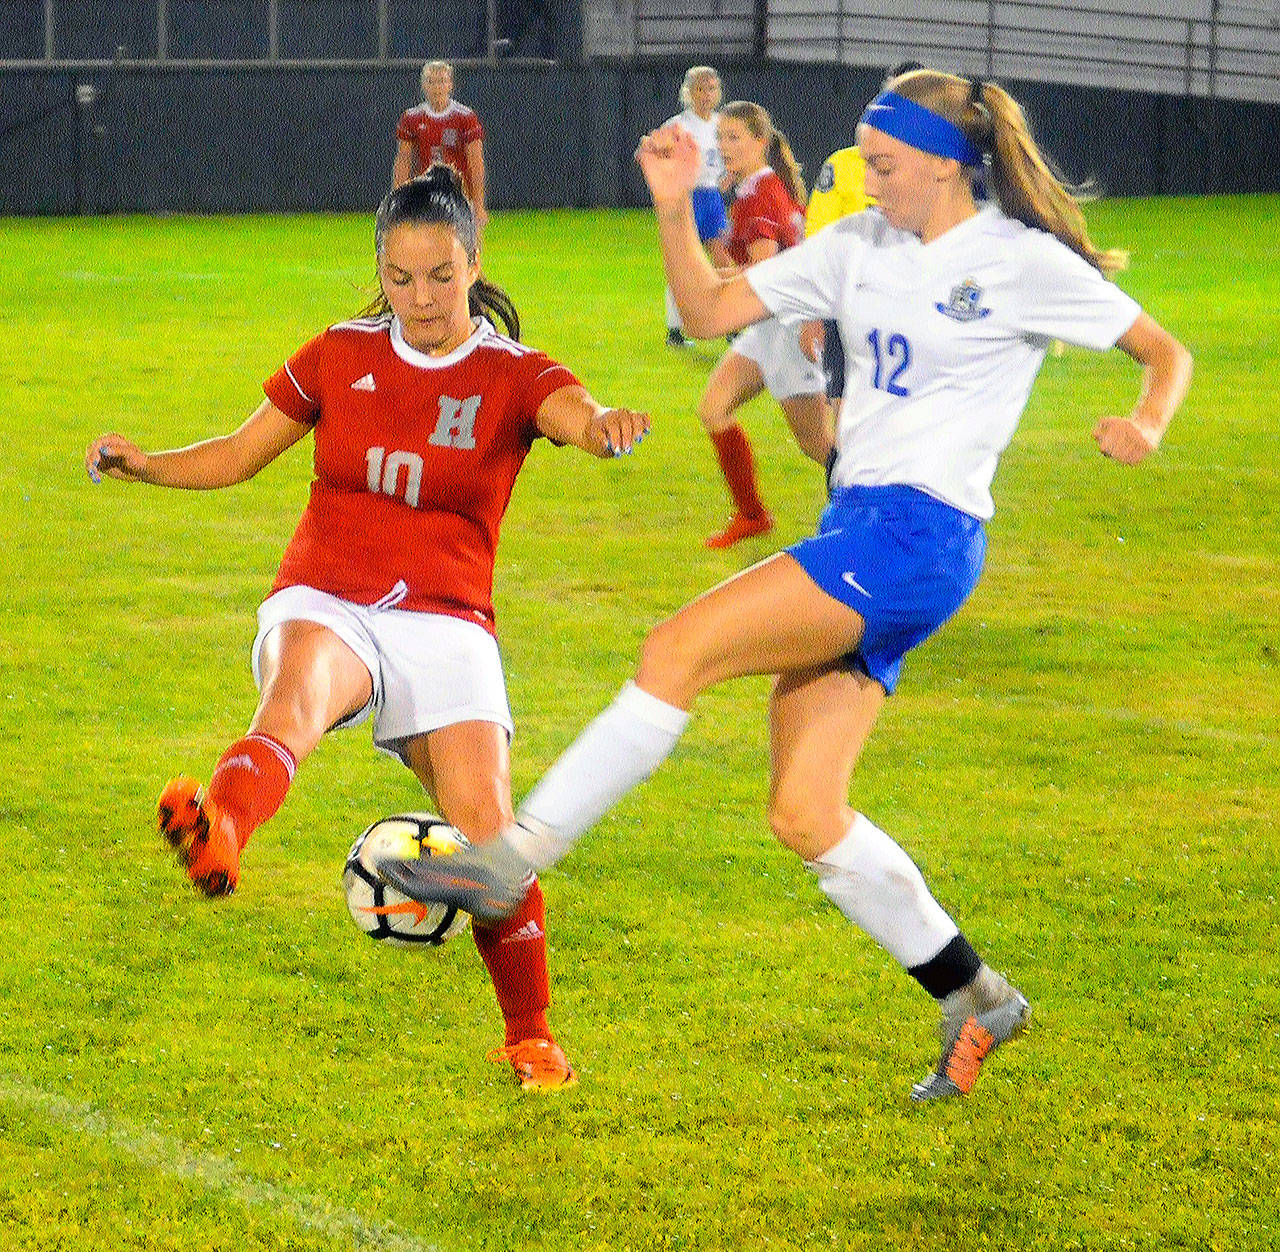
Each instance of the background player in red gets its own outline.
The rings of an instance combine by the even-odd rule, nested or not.
[[[833,443],[822,370],[800,350],[798,330],[771,318],[740,333],[712,372],[699,405],[699,416],[713,443],[736,510],[727,527],[705,540],[708,547],[723,548],[773,529],[773,520],[760,497],[752,445],[735,416],[736,410],[766,388],[779,402],[803,453],[824,465]],[[799,242],[803,235],[805,189],[786,137],[774,128],[768,112],[758,104],[736,100],[722,109],[717,132],[727,174],[733,185],[728,234],[710,244],[711,257],[726,278]]]
[[[482,229],[489,218],[485,206],[486,182],[483,152],[483,128],[475,111],[452,98],[454,79],[452,66],[446,61],[431,61],[424,65],[421,76],[424,102],[403,112],[397,127],[398,148],[393,168],[393,187],[398,187],[436,162],[445,162],[458,172],[474,208],[478,225]]]
[[[282,804],[296,768],[329,729],[373,717],[374,744],[405,762],[432,795],[446,819],[468,837],[486,840],[512,822],[508,741],[512,726],[494,631],[492,581],[499,526],[522,461],[539,435],[602,457],[629,452],[648,429],[647,416],[598,404],[567,368],[517,341],[519,319],[507,295],[479,276],[475,218],[455,173],[437,166],[388,195],[376,214],[376,252],[383,300],[365,316],[331,327],[301,348],[263,385],[268,397],[236,431],[177,450],[148,454],[119,434],[100,435],[86,450],[88,474],[174,487],[211,489],[243,482],[313,431],[315,475],[307,505],[259,615],[252,665],[261,695],[248,732],[222,754],[206,792],[188,777],[171,781],[160,799],[160,823],[194,882],[211,896],[233,891],[245,842]],[[506,1021],[506,1046],[490,1056],[511,1062],[524,1087],[553,1088],[573,1081],[573,1072],[547,1026],[548,989],[543,899],[535,880],[528,904],[502,925],[472,928]],[[499,334],[485,314],[504,321],[511,335]]]

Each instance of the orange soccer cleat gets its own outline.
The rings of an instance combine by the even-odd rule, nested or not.
[[[706,547],[713,549],[722,549],[730,547],[747,538],[766,534],[774,528],[774,521],[771,515],[766,512],[756,517],[750,517],[738,512],[723,530],[708,537],[704,542]]]
[[[209,801],[200,782],[187,776],[180,776],[171,780],[163,790],[158,803],[158,826],[196,887],[211,896],[228,895],[236,888],[239,874],[239,843],[230,819],[218,811]]]
[[[492,1050],[486,1058],[493,1063],[510,1062],[523,1090],[549,1091],[557,1090],[577,1084],[577,1077],[560,1046],[553,1041],[540,1038],[530,1038],[515,1044]]]

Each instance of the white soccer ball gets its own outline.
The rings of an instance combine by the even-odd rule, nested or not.
[[[371,938],[397,947],[438,946],[465,929],[470,916],[451,906],[416,903],[378,876],[377,863],[384,859],[449,855],[468,845],[465,837],[435,814],[418,812],[395,815],[373,823],[357,838],[348,855],[342,876],[347,906],[356,925]]]

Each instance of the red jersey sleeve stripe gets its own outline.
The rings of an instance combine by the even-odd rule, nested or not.
[[[294,374],[287,361],[284,363],[284,370],[302,398],[304,400],[310,404],[315,404],[316,400],[307,394],[298,382]]]

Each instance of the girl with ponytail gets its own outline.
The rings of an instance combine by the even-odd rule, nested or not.
[[[251,666],[261,694],[248,732],[225,750],[206,789],[189,776],[172,779],[159,798],[159,825],[195,886],[209,896],[229,894],[238,884],[241,850],[255,829],[278,811],[300,765],[328,730],[372,719],[374,744],[414,772],[446,820],[477,845],[495,837],[511,819],[509,741],[512,725],[495,633],[492,592],[499,527],[517,474],[539,436],[604,458],[631,451],[649,427],[645,414],[599,405],[566,367],[515,341],[520,321],[508,296],[479,276],[476,217],[455,172],[438,165],[389,193],[376,214],[375,247],[382,295],[364,316],[332,326],[294,353],[264,385],[267,398],[238,430],[185,448],[149,454],[118,433],[94,439],[85,457],[89,476],[202,490],[242,483],[312,433],[315,476],[306,508],[259,614]],[[549,997],[543,896],[531,878],[512,917],[472,928],[504,1018],[505,1040],[489,1059],[510,1064],[523,1088],[555,1089],[574,1082],[574,1073],[547,1025]]]
[[[1142,384],[1131,412],[1098,420],[1092,434],[1104,457],[1135,466],[1153,452],[1188,387],[1191,360],[1185,348],[1105,276],[1120,260],[1089,241],[1075,198],[1051,172],[1013,101],[1000,89],[921,69],[894,79],[863,113],[858,138],[876,208],[849,217],[738,275],[720,276],[703,260],[688,201],[697,167],[697,150],[677,127],[643,139],[637,156],[654,199],[667,276],[691,333],[710,338],[767,322],[836,319],[847,354],[847,376],[828,505],[815,534],[709,590],[649,633],[634,677],[537,784],[499,843],[451,865],[449,874],[487,882],[486,899],[517,899],[520,876],[557,862],[596,820],[671,753],[701,692],[730,678],[771,673],[768,820],[776,836],[816,874],[822,892],[847,919],[867,931],[942,1010],[943,1045],[939,1062],[910,1094],[921,1101],[966,1095],[992,1051],[1022,1031],[1030,1011],[1027,999],[982,959],[935,897],[905,849],[848,800],[854,767],[909,652],[941,626],[969,597],[983,564],[996,463],[1017,425],[1048,344],[1057,338],[1102,351],[1116,345],[1143,368]],[[423,861],[416,898],[469,904]]]
[[[753,449],[735,414],[738,408],[766,389],[777,399],[803,453],[822,463],[832,448],[822,370],[800,350],[798,329],[770,320],[738,336],[712,372],[699,405],[699,416],[712,442],[735,508],[728,525],[704,541],[710,548],[727,548],[746,538],[767,533],[774,523],[760,496]],[[710,245],[711,256],[723,273],[736,273],[797,243],[803,234],[804,187],[787,139],[775,129],[767,111],[753,102],[735,101],[723,107],[717,135],[732,193],[729,231]]]

